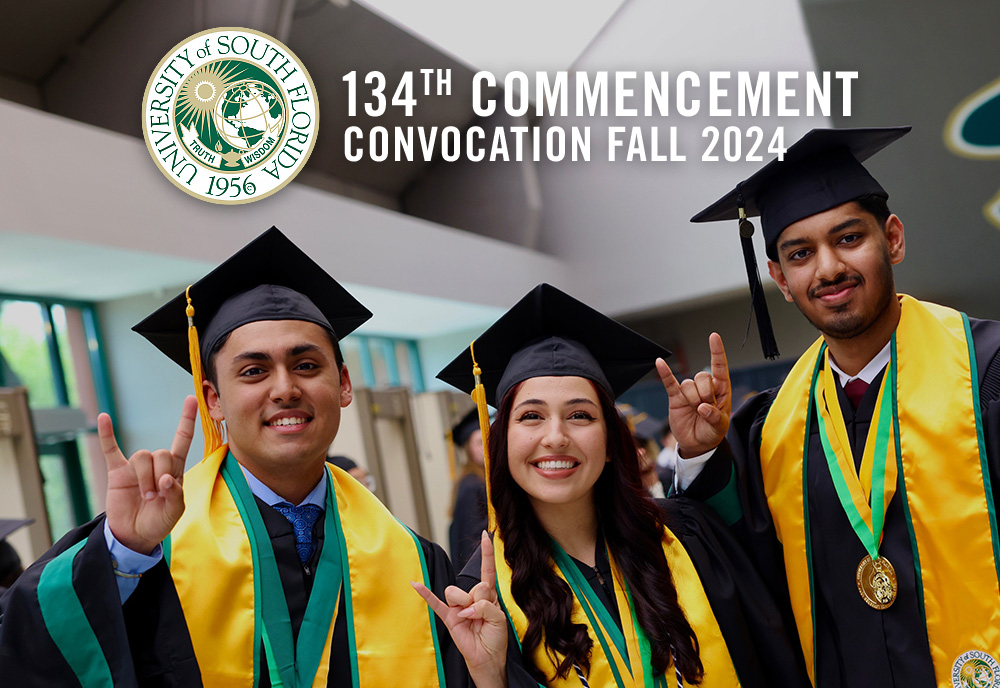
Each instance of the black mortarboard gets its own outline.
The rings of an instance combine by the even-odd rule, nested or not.
[[[760,216],[767,257],[777,261],[777,239],[786,227],[802,219],[865,196],[889,196],[861,163],[908,132],[911,126],[878,128],[813,129],[788,149],[781,160],[773,160],[726,195],[693,217],[692,222],[739,220],[746,268],[765,356],[772,359],[777,356],[752,246],[753,225],[744,218]]]
[[[656,358],[671,355],[666,349],[548,284],[539,284],[473,342],[475,358],[480,368],[487,402],[495,408],[506,392],[519,382],[538,376],[580,376],[591,380],[605,388],[615,399],[652,369]],[[475,387],[472,352],[468,348],[441,371],[437,378],[470,393]]]
[[[623,414],[634,437],[644,441],[655,440],[658,436],[662,421],[651,417],[647,413],[627,404],[618,405],[618,410]]]
[[[34,522],[34,519],[0,519],[0,540],[3,540],[21,528]]]
[[[263,320],[302,320],[315,323],[331,331],[339,339],[351,333],[373,315],[323,269],[276,228],[272,227],[228,259],[191,287],[189,293],[194,310],[194,323],[200,335],[202,360],[207,361],[207,354],[220,339],[242,325]],[[132,328],[186,370],[192,372],[189,349],[186,293],[182,293]]]
[[[480,429],[478,409],[474,407],[451,428],[452,440],[457,447],[463,447],[475,431]]]

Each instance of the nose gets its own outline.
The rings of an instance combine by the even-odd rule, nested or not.
[[[270,396],[271,400],[277,403],[289,403],[298,399],[301,393],[294,375],[286,368],[280,366],[274,369],[271,379],[272,383],[270,391]]]
[[[551,448],[562,448],[568,445],[569,439],[563,420],[557,417],[551,419],[546,423],[545,430],[542,440],[543,447]]]
[[[836,282],[846,271],[846,265],[840,255],[834,248],[827,246],[822,246],[817,249],[816,262],[816,277],[819,281],[826,282]]]

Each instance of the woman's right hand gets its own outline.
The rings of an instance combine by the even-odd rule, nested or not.
[[[732,408],[731,387],[727,358],[721,338],[717,333],[711,333],[709,340],[711,359],[711,373],[701,371],[692,378],[679,383],[664,360],[657,358],[656,367],[669,397],[669,414],[670,428],[677,440],[678,455],[682,458],[691,458],[711,451],[721,443],[727,433]]]
[[[410,583],[446,625],[456,646],[464,657],[471,677],[477,688],[507,686],[506,667],[507,633],[507,619],[498,601],[496,591],[496,569],[492,541],[484,530],[481,539],[482,566],[480,582],[468,592],[451,585],[445,591],[447,605],[421,583]]]

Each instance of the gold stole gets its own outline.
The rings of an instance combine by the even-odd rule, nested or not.
[[[170,536],[170,570],[183,609],[204,685],[211,688],[250,687],[254,680],[254,576],[250,541],[236,506],[219,470],[229,450],[225,444],[187,472],[184,478],[185,512]],[[439,686],[433,622],[429,618],[427,605],[412,589],[408,582],[425,580],[420,553],[412,536],[362,484],[341,470],[330,467],[345,541],[354,627],[347,632],[355,637],[357,673],[362,688],[394,685],[403,675],[410,686]],[[327,687],[335,615],[329,630],[313,688]],[[339,590],[321,591],[313,589],[312,594],[339,595]],[[333,542],[332,534],[326,533],[324,545]]]
[[[896,450],[890,446],[890,459],[895,455],[914,554],[918,588],[937,684],[951,687],[953,671],[961,671],[973,650],[1000,658],[1000,594],[997,534],[980,415],[974,351],[964,315],[951,309],[901,296],[901,313],[893,356],[897,371],[897,403]],[[765,493],[783,551],[790,597],[811,681],[816,685],[811,550],[812,546],[804,504],[804,454],[809,448],[807,408],[811,383],[823,341],[822,337],[800,358],[787,377],[769,411],[762,430],[760,457]]]
[[[669,529],[664,528],[663,550],[668,562],[680,605],[699,642],[700,656],[705,672],[701,687],[706,688],[730,688],[740,685],[726,644],[696,570],[686,550]],[[590,672],[587,678],[591,686],[616,686],[611,663],[619,668],[619,674],[630,688],[643,688],[653,682],[644,672],[650,669],[642,664],[636,630],[630,622],[629,604],[619,570],[611,558],[616,600],[623,626],[632,674],[625,667],[625,663],[616,650],[614,644],[608,644],[613,657],[607,657],[578,599],[573,600],[572,622],[586,625],[593,641]],[[502,602],[520,642],[526,633],[528,622],[522,610],[515,604],[510,587],[513,574],[505,559],[503,543],[498,534],[494,539],[497,581]],[[548,676],[553,676],[560,657],[555,660],[548,656],[544,643],[536,649],[533,660]],[[579,679],[573,670],[567,677],[546,683],[548,687],[581,686]],[[665,675],[669,688],[677,688],[676,677],[672,665]],[[553,565],[557,575],[565,580],[558,568]]]

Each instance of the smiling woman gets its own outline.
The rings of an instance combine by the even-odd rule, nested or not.
[[[498,408],[496,420],[484,433],[493,536],[464,568],[458,582],[469,594],[449,594],[449,608],[427,596],[434,609],[443,615],[467,661],[484,645],[498,652],[492,605],[506,613],[510,632],[506,647],[507,681],[512,684],[527,680],[548,686],[805,685],[804,665],[781,627],[781,614],[747,560],[732,561],[726,553],[734,546],[708,511],[681,498],[654,503],[643,490],[636,447],[624,418],[616,411],[613,400],[653,368],[655,358],[669,356],[665,349],[548,285],[540,285],[499,319],[438,376],[478,398],[484,420],[486,402]],[[718,404],[729,404],[728,380],[717,381]],[[476,628],[467,625],[474,617],[485,621]]]

